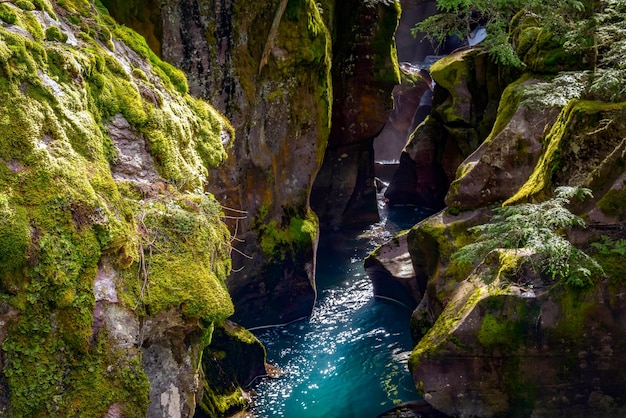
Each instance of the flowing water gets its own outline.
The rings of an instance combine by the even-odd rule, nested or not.
[[[412,348],[409,330],[410,311],[402,305],[373,297],[372,285],[363,268],[363,258],[382,240],[390,238],[398,230],[407,228],[428,215],[425,211],[406,206],[389,213],[382,207],[383,222],[372,226],[359,237],[348,237],[336,234],[321,237],[318,253],[316,279],[318,298],[311,317],[285,326],[254,331],[267,348],[267,362],[280,368],[286,375],[275,379],[265,379],[252,388],[258,395],[251,413],[257,418],[274,417],[299,418],[360,418],[375,417],[401,402],[417,399],[417,395],[406,363]]]

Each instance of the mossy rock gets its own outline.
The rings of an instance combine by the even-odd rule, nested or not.
[[[16,15],[12,23],[19,25],[33,37],[0,26],[0,100],[3,110],[0,122],[0,301],[12,315],[7,319],[3,344],[3,370],[13,416],[65,416],[104,417],[116,403],[124,416],[141,416],[147,413],[150,388],[138,348],[120,349],[117,342],[98,324],[94,286],[103,259],[122,276],[117,290],[122,308],[139,315],[171,309],[183,311],[191,321],[223,319],[232,313],[232,305],[223,282],[230,269],[230,236],[222,221],[220,207],[213,197],[201,193],[185,195],[182,189],[201,190],[208,168],[222,162],[227,155],[221,140],[235,135],[228,122],[206,103],[179,92],[183,83],[172,69],[169,76],[155,58],[144,60],[134,52],[113,54],[98,41],[86,35],[78,45],[72,45],[55,25],[44,36],[42,24],[28,8],[1,4],[0,16]],[[179,186],[153,192],[154,207],[163,208],[164,216],[155,216],[156,224],[183,230],[185,234],[169,232],[172,241],[163,240],[162,246],[172,245],[166,257],[154,251],[154,291],[141,305],[139,266],[144,255],[142,214],[144,194],[132,194],[113,179],[112,167],[120,155],[107,126],[117,114],[149,143],[163,179]],[[65,9],[60,18],[69,13],[96,32],[117,25],[89,2],[60,1],[56,5]],[[36,8],[54,14],[49,2],[41,0],[32,3]],[[129,62],[141,68],[146,77],[132,77]],[[160,104],[146,97],[148,90],[165,98]],[[178,277],[189,288],[183,291],[171,280]],[[135,36],[133,45],[141,50],[141,37]],[[155,198],[161,192],[168,197]]]
[[[205,375],[204,390],[202,398],[198,405],[196,416],[200,418],[207,417],[222,417],[229,416],[248,407],[248,402],[242,395],[243,388],[247,387],[258,377],[266,375],[265,364],[265,349],[256,337],[248,331],[234,323],[228,320],[216,324],[210,345],[205,348],[202,357],[202,365]]]
[[[61,42],[63,43],[67,41],[68,37],[68,35],[64,33],[56,26],[50,26],[45,32],[45,36],[46,40],[54,42]]]

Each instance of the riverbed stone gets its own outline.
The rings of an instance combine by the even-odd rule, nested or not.
[[[426,276],[417,277],[412,265],[407,242],[406,233],[398,235],[379,247],[364,260],[365,271],[372,282],[374,296],[389,299],[399,302],[413,310],[421,299],[426,287]]]

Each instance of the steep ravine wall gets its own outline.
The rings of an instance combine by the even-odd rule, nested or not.
[[[323,225],[334,227],[360,221],[355,217],[366,208],[366,222],[377,217],[373,176],[372,139],[381,128],[392,103],[390,93],[398,78],[393,38],[400,10],[395,2],[381,1],[316,2],[307,0],[257,2],[253,4],[233,0],[183,2],[161,1],[159,10],[155,11],[136,2],[105,1],[115,16],[144,33],[147,39],[158,38],[156,53],[187,72],[191,92],[209,100],[231,120],[238,138],[231,150],[225,167],[209,172],[209,188],[223,204],[239,211],[228,214],[242,219],[228,221],[232,232],[236,234],[232,273],[226,281],[235,305],[235,319],[247,326],[284,323],[309,314],[315,299],[315,252],[320,221],[310,208],[311,201]],[[161,25],[147,25],[160,16]],[[313,181],[317,181],[312,197]]]
[[[475,98],[461,93],[476,91],[474,83],[489,79],[489,66],[464,65],[480,57],[481,49],[460,51],[434,65],[433,75],[446,91],[445,100],[434,105],[433,114],[414,133],[415,144],[406,146],[417,158],[426,141],[452,133],[458,138],[473,139],[461,154],[467,156],[452,173],[444,168],[451,186],[441,201],[442,211],[425,220],[372,255],[368,264],[378,271],[403,272],[394,279],[389,273],[387,290],[401,287],[412,295],[404,300],[420,301],[411,318],[412,333],[416,344],[408,363],[417,387],[426,401],[449,416],[584,416],[617,417],[625,414],[626,405],[623,357],[626,351],[624,325],[622,244],[626,238],[624,227],[624,143],[626,136],[624,93],[622,86],[602,87],[602,74],[624,77],[624,68],[612,57],[624,55],[621,33],[626,9],[621,2],[609,1],[594,10],[595,34],[600,46],[592,60],[568,52],[540,28],[535,15],[519,13],[512,28],[513,44],[526,64],[522,72],[510,73],[491,123],[477,128],[466,111],[476,104]],[[468,229],[490,221],[495,207],[540,203],[552,198],[558,186],[579,186],[591,189],[594,196],[581,202],[574,198],[567,208],[583,218],[587,227],[558,232],[597,261],[604,270],[591,269],[590,282],[559,281],[545,270],[536,270],[523,260],[539,260],[545,255],[525,249],[511,250],[498,249],[468,265],[453,260],[452,253],[478,237]],[[406,258],[405,247],[411,257],[412,278],[398,262]],[[604,35],[611,33],[611,43],[599,43]]]
[[[314,277],[318,222],[309,205],[310,188],[321,163],[328,136],[332,95],[330,73],[330,33],[321,15],[333,13],[312,1],[278,1],[249,3],[229,0],[225,1],[163,1],[157,14],[162,17],[159,55],[187,72],[191,92],[209,100],[232,121],[238,139],[230,150],[227,165],[209,172],[209,188],[224,205],[235,210],[228,212],[230,230],[234,233],[233,272],[226,281],[236,307],[235,319],[247,326],[285,323],[310,314],[315,298]],[[118,2],[106,2],[115,15],[119,8],[122,19],[127,7]],[[147,37],[158,34],[150,31]],[[134,7],[142,8],[138,1]]]
[[[210,343],[213,332],[234,310],[224,282],[231,269],[231,239],[220,203],[205,190],[209,169],[223,163],[235,134],[229,122],[207,103],[188,95],[185,74],[159,59],[136,33],[115,23],[102,7],[83,0],[57,2],[41,0],[0,4],[0,270],[1,416],[23,417],[77,416],[86,417],[191,417],[202,394],[201,352]],[[213,396],[213,404],[222,396],[241,397],[237,388],[232,393]]]

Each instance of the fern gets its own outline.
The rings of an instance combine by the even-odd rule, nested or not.
[[[502,207],[495,209],[495,215],[489,223],[470,228],[470,232],[476,232],[480,234],[477,241],[463,247],[453,254],[453,261],[460,263],[473,263],[484,258],[491,251],[497,249],[526,249],[525,253],[535,254],[524,258],[522,263],[530,263],[536,270],[549,275],[554,280],[563,279],[567,284],[582,287],[592,283],[593,272],[604,274],[600,265],[585,253],[572,245],[564,235],[564,230],[574,227],[585,228],[585,222],[566,208],[571,198],[575,196],[582,200],[592,196],[590,189],[570,187],[557,187],[554,198],[540,203],[528,203]]]
[[[581,32],[580,28],[576,28],[576,23],[584,21],[591,13],[591,7],[586,7],[585,2],[578,0],[553,0],[549,2],[538,0],[437,0],[437,8],[440,13],[430,17],[419,23],[411,30],[414,36],[419,32],[424,32],[427,38],[441,46],[448,36],[457,36],[463,39],[467,37],[475,26],[480,25],[485,27],[489,35],[485,41],[485,47],[494,62],[513,67],[523,67],[524,64],[517,54],[511,43],[509,35],[509,26],[512,19],[518,12],[523,11],[538,18],[544,27],[550,31],[555,39],[563,39],[563,44],[568,37],[574,39],[570,43],[573,49],[579,48],[580,44],[591,40],[595,44],[593,36],[589,37],[587,31]],[[590,30],[595,29],[595,25],[588,25]]]

